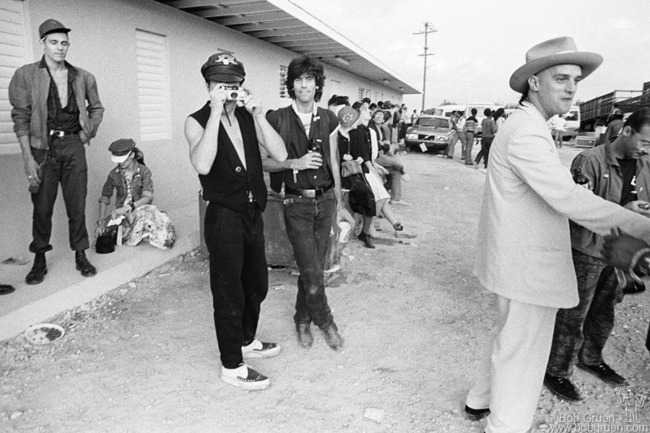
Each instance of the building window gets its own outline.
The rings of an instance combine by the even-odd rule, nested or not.
[[[290,98],[287,87],[288,66],[280,66],[279,70],[280,82],[280,98]]]
[[[167,51],[165,36],[141,30],[136,30],[136,53],[137,75],[138,101],[140,132],[140,141],[171,139],[171,118],[169,81]]]
[[[364,87],[359,87],[358,94],[358,101],[360,101],[364,98],[366,97],[370,97],[371,93],[371,89],[363,88]]]
[[[30,56],[27,47],[25,29],[25,15],[23,7],[24,3],[18,0],[0,0],[0,129],[0,154],[15,154],[20,152],[18,141],[13,129],[13,122],[11,118],[11,111],[12,107],[9,101],[8,92],[9,83],[16,69],[25,64]]]

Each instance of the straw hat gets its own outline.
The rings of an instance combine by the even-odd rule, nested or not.
[[[509,84],[512,89],[520,93],[524,93],[527,88],[527,81],[529,77],[549,67],[557,65],[566,64],[579,65],[582,69],[582,78],[585,78],[598,68],[603,61],[603,57],[599,54],[588,52],[579,52],[574,41],[571,37],[559,37],[541,43],[530,49],[526,54],[526,63],[515,71],[510,78]]]

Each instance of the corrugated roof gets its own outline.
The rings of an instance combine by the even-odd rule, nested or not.
[[[162,3],[275,45],[300,54],[307,54],[318,58],[324,63],[348,72],[404,94],[417,94],[422,93],[410,85],[389,68],[357,45],[303,9],[288,0],[155,0]]]

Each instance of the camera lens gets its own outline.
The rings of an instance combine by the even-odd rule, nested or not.
[[[236,91],[232,91],[229,96],[229,99],[237,99],[238,95],[238,92]]]

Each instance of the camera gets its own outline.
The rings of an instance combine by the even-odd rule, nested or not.
[[[242,89],[238,86],[224,86],[224,90],[226,93],[226,100],[231,101],[243,101],[247,95],[246,91]]]

